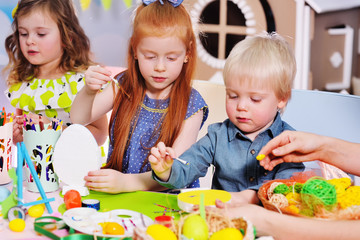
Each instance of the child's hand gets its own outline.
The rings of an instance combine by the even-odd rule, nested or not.
[[[148,158],[152,168],[157,177],[163,181],[167,181],[169,178],[173,161],[172,157],[176,157],[173,149],[169,147],[166,147],[164,143],[163,142],[159,142],[157,146],[158,147],[153,147],[151,150],[151,154]]]
[[[24,116],[22,115],[17,115],[19,116],[15,116],[13,120],[13,142],[16,146],[17,142],[22,142],[23,140],[23,134]]]
[[[126,182],[123,177],[125,174],[122,173],[113,169],[99,169],[101,170],[94,171],[90,171],[87,176],[85,176],[84,180],[86,181],[85,186],[92,190],[101,192],[114,193],[124,192]]]
[[[96,94],[102,87],[105,84],[109,81],[111,81],[111,72],[105,68],[98,65],[96,66],[90,66],[85,73],[85,77],[86,89],[89,95],[90,94]]]

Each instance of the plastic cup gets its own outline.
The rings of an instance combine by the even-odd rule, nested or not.
[[[61,130],[56,131],[52,129],[45,129],[41,132],[38,128],[37,130],[24,130],[24,136],[23,134],[24,143],[39,179],[42,186],[45,192],[51,192],[56,191],[59,187],[59,183],[57,175],[54,171],[52,161],[53,163],[52,157],[54,150],[55,145],[57,141],[61,134]],[[26,171],[25,169],[26,177],[26,186],[27,190],[34,192],[39,192],[37,186],[33,177],[30,173],[29,167],[26,163]]]
[[[3,126],[0,127],[0,185],[3,185],[8,183],[12,181],[8,174],[8,171],[11,167],[12,149],[13,142],[12,144],[13,138],[13,124],[12,122],[8,122]]]

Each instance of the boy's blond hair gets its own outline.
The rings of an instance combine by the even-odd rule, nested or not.
[[[230,78],[235,78],[242,83],[246,83],[253,87],[267,87],[274,90],[276,97],[280,100],[289,100],[291,96],[291,90],[296,71],[296,63],[293,51],[285,39],[278,34],[274,32],[272,33],[263,33],[252,37],[248,37],[234,46],[227,59],[224,67],[223,74],[225,85]]]

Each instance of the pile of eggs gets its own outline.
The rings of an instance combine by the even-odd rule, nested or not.
[[[179,228],[181,232],[179,238],[183,239],[204,240],[221,240],[225,239],[230,240],[240,240],[245,239],[243,233],[245,231],[238,229],[234,227],[225,227],[213,232],[209,229],[209,223],[202,217],[198,214],[189,214],[183,221],[180,225],[175,226],[175,228]],[[177,234],[176,234],[171,227],[169,228],[161,224],[153,224],[148,226],[146,230],[146,234],[150,236],[155,240],[178,240]],[[254,229],[252,229],[252,234],[254,234]]]

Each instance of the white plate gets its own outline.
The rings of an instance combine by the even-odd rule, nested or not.
[[[63,219],[66,224],[70,227],[82,233],[104,237],[125,237],[133,235],[133,231],[135,227],[146,227],[153,224],[153,220],[149,217],[138,212],[129,210],[122,209],[118,209],[107,212],[98,212],[92,208],[87,208],[81,207],[79,208],[73,208],[66,211],[63,215]],[[106,222],[116,222],[125,228],[125,235],[115,235],[103,234],[102,227],[98,224]]]
[[[96,141],[91,132],[84,126],[77,124],[73,124],[65,129],[55,145],[53,156],[53,164],[55,172],[61,181],[70,186],[84,186],[85,184],[84,177],[91,171],[100,169],[101,165],[101,153]]]

